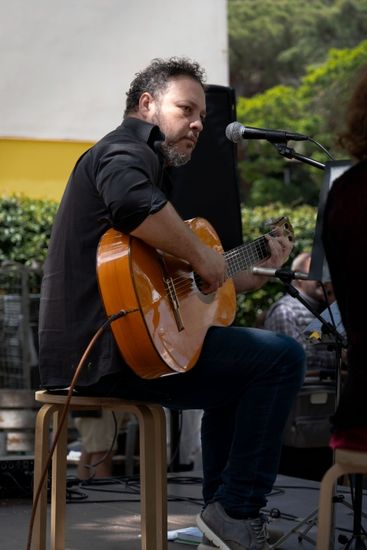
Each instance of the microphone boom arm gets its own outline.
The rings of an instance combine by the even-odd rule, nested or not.
[[[282,143],[272,143],[272,144],[282,156],[291,159],[296,159],[320,169],[325,169],[325,164],[322,163],[311,158],[296,152],[294,149]]]

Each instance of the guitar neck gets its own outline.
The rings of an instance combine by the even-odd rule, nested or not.
[[[262,236],[257,239],[249,243],[244,244],[224,253],[227,264],[227,273],[230,278],[237,273],[241,271],[247,270],[252,267],[260,261],[268,258],[270,255],[268,244],[265,236]]]

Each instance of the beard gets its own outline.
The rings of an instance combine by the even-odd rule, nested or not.
[[[160,148],[166,162],[170,166],[177,167],[181,166],[185,164],[190,160],[191,154],[184,153],[180,153],[177,149],[176,145],[171,142],[164,141],[160,144]],[[163,127],[164,129],[164,119],[162,119],[161,110],[158,106],[158,110],[152,121],[155,124],[164,132]]]
[[[178,152],[174,145],[170,145],[164,142],[161,144],[161,148],[164,157],[168,165],[175,167],[181,166],[185,164],[190,160],[191,156],[187,154]]]

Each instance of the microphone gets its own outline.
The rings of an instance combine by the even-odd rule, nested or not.
[[[276,268],[258,267],[254,266],[251,270],[252,274],[272,277],[276,277],[282,280],[288,281],[293,279],[308,280],[309,278],[308,273],[301,272],[280,268]]]
[[[279,130],[264,129],[252,127],[246,127],[236,121],[229,124],[226,128],[226,136],[231,142],[237,143],[241,141],[241,139],[252,139],[265,140],[276,143],[283,143],[289,140],[300,141],[306,141],[310,138],[306,135]]]

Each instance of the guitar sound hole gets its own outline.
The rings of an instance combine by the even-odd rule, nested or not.
[[[212,303],[215,299],[216,294],[217,293],[213,292],[209,294],[204,294],[202,291],[203,281],[201,277],[195,273],[194,274],[194,280],[198,290],[200,292],[199,296],[201,301],[207,305]]]

